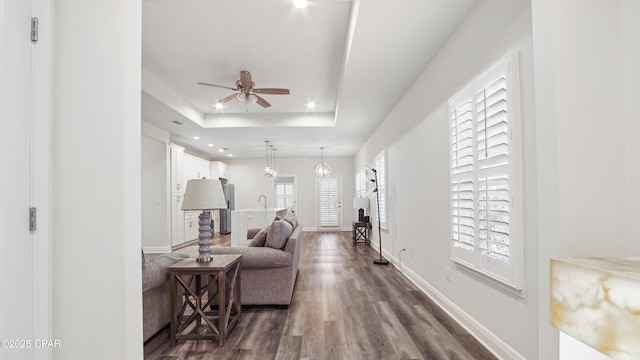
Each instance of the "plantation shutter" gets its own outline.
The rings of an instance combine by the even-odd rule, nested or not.
[[[518,161],[521,155],[519,148],[521,142],[518,91],[519,85],[517,63],[511,61],[510,53],[492,68],[469,84],[449,100],[451,219],[451,237],[452,259],[457,263],[478,272],[506,285],[516,293],[522,296],[523,272],[523,250],[522,200],[515,208],[513,198],[521,195],[522,166]]]
[[[338,189],[338,178],[325,178],[320,180],[320,226],[338,226],[338,213],[337,209]]]
[[[374,168],[376,169],[377,173],[377,182],[379,209],[379,218],[378,220],[383,228],[386,228],[387,219],[386,212],[387,214],[386,189],[386,150],[376,156]]]
[[[507,98],[507,84],[506,73],[487,74],[484,82],[479,84],[476,96],[477,150],[479,181],[478,187],[479,225],[479,246],[484,255],[509,263],[510,251],[510,228],[509,166],[509,136]]]
[[[367,186],[365,171],[363,170],[356,174],[355,193],[355,197],[366,197],[367,195],[366,184]]]
[[[474,154],[473,147],[474,141],[473,106],[470,87],[460,92],[457,98],[452,100],[452,105],[450,111],[451,151],[451,193],[452,239],[454,247],[470,252],[475,251],[476,226],[475,221],[475,192],[473,176],[474,162]]]

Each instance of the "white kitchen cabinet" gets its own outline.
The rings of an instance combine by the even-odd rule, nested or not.
[[[184,154],[183,181],[186,187],[186,181],[193,179],[211,178],[210,175],[210,162],[201,158],[188,154]]]
[[[220,178],[224,179],[228,179],[227,174],[227,164],[223,162],[219,161],[214,161],[210,162],[210,178],[214,179],[218,179]]]
[[[210,179],[226,178],[226,164],[218,161],[211,162],[196,156],[186,153],[184,148],[174,144],[170,144],[170,164],[171,182],[170,186],[171,200],[171,247],[179,246],[187,242],[198,239],[199,231],[199,216],[202,211],[182,211],[182,202],[187,182],[192,179],[212,178]],[[220,230],[220,220],[219,211],[215,210],[212,215],[214,223],[214,234],[218,234]]]
[[[174,144],[170,144],[170,148],[171,184],[171,193],[184,193],[183,172],[184,152],[184,148]]]
[[[181,210],[183,198],[183,194],[172,194],[171,199],[171,237],[172,241],[171,245],[174,247],[183,244],[185,241],[185,232],[184,211]]]

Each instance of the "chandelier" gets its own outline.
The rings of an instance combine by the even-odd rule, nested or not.
[[[324,162],[323,153],[324,147],[321,147],[321,162],[316,165],[315,169],[315,173],[316,177],[321,178],[326,178],[330,173],[330,166],[326,163]]]

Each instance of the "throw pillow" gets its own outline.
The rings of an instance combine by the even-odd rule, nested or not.
[[[293,231],[291,224],[283,220],[273,221],[267,233],[267,237],[266,241],[265,246],[280,250],[284,248],[286,244],[288,239],[291,235]]]
[[[298,221],[296,216],[295,213],[291,212],[288,212],[284,218],[282,219],[290,223],[293,229],[295,229],[298,225]]]
[[[253,238],[249,244],[248,246],[251,247],[263,247],[265,244],[267,238],[267,234],[268,228],[266,227],[262,229],[253,237]]]

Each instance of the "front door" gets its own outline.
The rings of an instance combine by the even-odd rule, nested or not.
[[[317,195],[319,207],[318,212],[319,216],[318,221],[320,231],[340,231],[342,224],[342,210],[341,187],[341,177],[329,177],[317,180]]]
[[[31,24],[32,1],[0,1],[0,91],[0,145],[0,162],[3,168],[0,183],[4,196],[0,209],[0,321],[0,338],[3,342],[0,352],[0,359],[32,359],[34,343],[28,343],[33,341],[33,271],[32,235],[29,229],[29,210],[31,201],[32,131],[32,44],[29,36]]]

